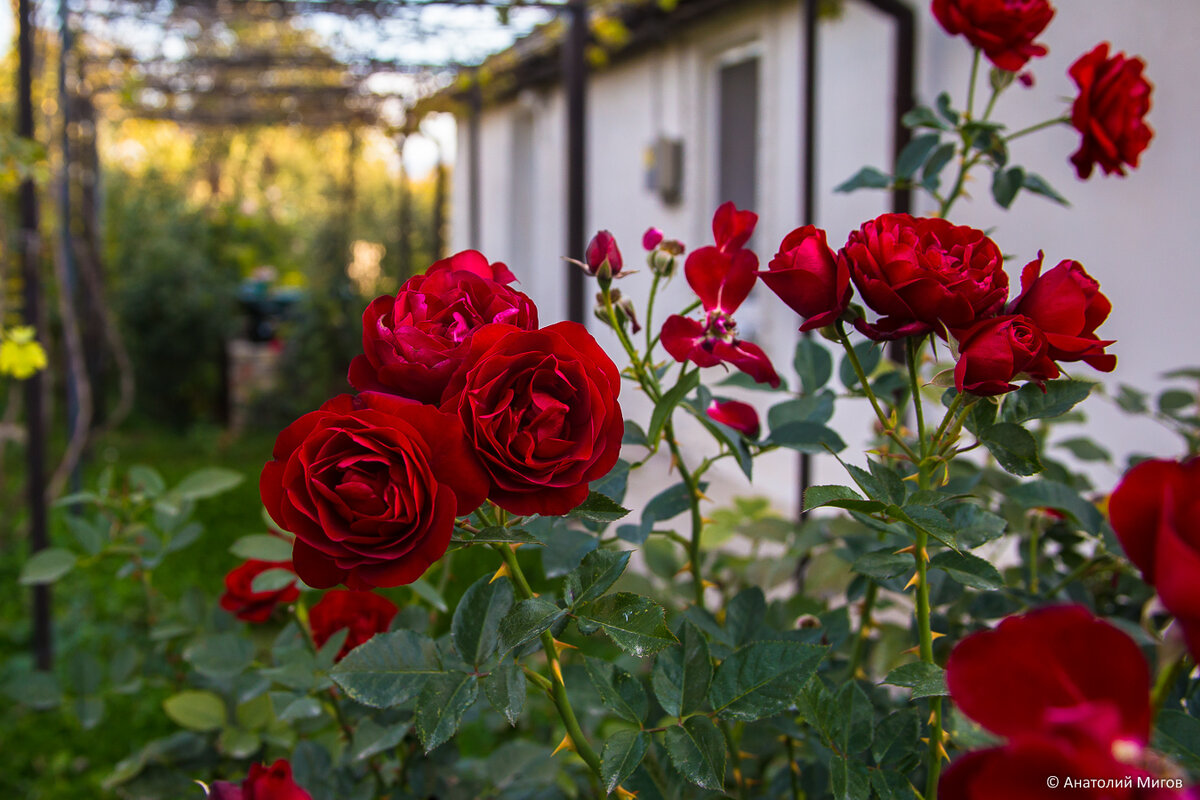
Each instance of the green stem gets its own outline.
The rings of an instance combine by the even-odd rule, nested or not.
[[[657,403],[660,397],[657,385],[652,376],[647,376],[645,365],[617,316],[609,288],[605,287],[602,291],[602,298],[607,317],[629,359],[637,380],[645,392]]]
[[[688,543],[689,564],[693,579],[694,602],[699,609],[704,609],[704,581],[702,573],[702,562],[701,539],[703,524],[700,508],[700,490],[697,477],[690,472],[684,460],[675,435],[672,421],[668,420],[664,427],[664,435],[676,466],[688,491],[691,531]]]
[[[854,680],[859,670],[866,643],[871,625],[871,618],[878,591],[878,586],[875,581],[869,580],[862,606],[859,630],[853,644],[850,660],[849,671],[850,680]]]
[[[552,635],[548,630],[541,634],[541,640],[546,657],[551,666],[551,696],[556,708],[576,751],[597,777],[601,776],[601,765],[599,757],[588,741],[581,728],[572,706],[563,680],[558,652]],[[531,599],[534,595],[531,587],[521,568],[515,552],[509,544],[502,544],[494,548],[499,552],[508,568],[517,589],[523,599]]]
[[[970,72],[966,114],[967,119],[972,119],[977,80],[982,55],[982,51],[978,48],[975,48]]]
[[[922,454],[929,452],[925,432],[925,424],[918,372],[918,364],[921,348],[925,337],[908,337],[906,341],[907,351],[907,365],[917,423],[917,432]]]
[[[983,116],[981,120],[986,121],[991,118],[990,117],[997,101],[1001,93],[1000,91],[994,89],[990,97]]]
[[[946,433],[960,408],[962,407],[965,401],[966,393],[960,392],[953,399],[943,419],[933,437],[931,444],[931,450],[938,453],[942,448],[941,440]]]
[[[1029,590],[1031,594],[1038,594],[1039,584],[1038,564],[1040,552],[1040,522],[1035,522],[1031,527],[1029,546]]]
[[[789,774],[792,800],[801,800],[802,797],[796,763],[795,749],[794,740],[789,736],[785,736],[785,744],[788,761],[788,770]]]
[[[1188,653],[1184,651],[1161,668],[1156,678],[1151,695],[1151,719],[1155,719],[1181,674],[1192,666]]]
[[[866,375],[854,349],[849,340],[841,320],[835,323],[836,332],[854,372],[882,427],[884,434],[892,438],[909,457],[915,462],[919,460],[917,455],[894,429],[888,418],[883,412],[875,395],[868,382]]]
[[[1047,120],[1042,122],[1017,131],[1004,138],[1006,142],[1010,142],[1016,139],[1049,127],[1060,124],[1068,124],[1072,121],[1070,116],[1063,116]]]
[[[700,307],[702,303],[698,298],[681,311],[680,315],[685,316]],[[648,349],[648,353],[653,350],[660,340],[661,336],[661,330],[659,330],[651,341]],[[649,330],[649,325],[647,325],[647,329]]]
[[[646,309],[645,337],[646,343],[646,358],[650,359],[654,348],[655,340],[653,330],[653,314],[657,292],[661,281],[661,274],[655,273],[653,277]]]

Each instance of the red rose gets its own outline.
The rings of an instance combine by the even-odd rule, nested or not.
[[[838,255],[839,262],[845,265],[864,302],[883,317],[872,326],[861,319],[855,324],[863,334],[877,341],[968,327],[999,312],[1007,298],[1008,280],[999,248],[981,231],[936,218],[914,218],[906,214],[884,214],[851,233],[847,242]]]
[[[450,384],[441,410],[457,415],[491,479],[490,500],[514,514],[562,515],[581,503],[588,496],[588,483],[607,474],[618,458],[625,423],[618,402],[620,376],[611,359],[581,324],[564,321],[537,331],[526,331],[506,325],[487,325],[475,333],[466,362]]]
[[[1112,494],[1109,503],[1109,513],[1112,526],[1128,557],[1141,571],[1146,582],[1154,586],[1163,604],[1175,616],[1193,656],[1200,656],[1200,457],[1183,462],[1153,460],[1140,463],[1125,475]]]
[[[1012,72],[1020,70],[1030,58],[1047,55],[1047,48],[1032,41],[1044,31],[1056,12],[1046,0],[932,0],[932,12],[944,29],[952,35],[963,34],[973,46],[983,51],[996,67]]]
[[[1048,345],[1042,331],[1026,316],[1004,316],[981,321],[967,331],[958,335],[959,357],[955,367],[955,386],[959,392],[966,391],[976,395],[986,396],[1002,394],[1017,388],[1011,381],[1023,377],[1039,382],[1059,376],[1059,369],[1048,354]]]
[[[601,230],[593,237],[586,248],[585,255],[586,266],[589,274],[609,278],[620,275],[623,265],[623,260],[615,239],[609,231]]]
[[[757,439],[761,429],[758,414],[754,407],[746,403],[734,400],[719,401],[714,399],[706,409],[706,414],[710,419],[739,431],[751,439]]]
[[[848,306],[852,292],[847,264],[838,260],[827,244],[825,231],[809,225],[794,230],[784,238],[775,257],[770,261],[768,270],[757,273],[766,285],[790,307],[806,320],[799,328],[802,332],[833,324]]]
[[[297,535],[292,556],[297,573],[310,586],[323,589],[342,583],[355,590],[412,583],[446,551],[456,516],[471,513],[485,499],[488,481],[457,419],[430,406],[382,393],[365,393],[356,397],[341,394],[290,425],[277,437],[272,460],[265,465],[260,481],[262,500],[275,523]]]
[[[465,251],[433,264],[426,273],[406,280],[395,297],[379,296],[367,308],[363,317],[363,353],[353,359],[347,379],[359,391],[382,391],[437,405],[446,384],[459,365],[472,332],[485,323],[501,322],[532,330],[538,326],[537,308],[528,296],[505,285],[516,279],[503,263],[489,264],[483,255],[475,251]]]
[[[275,569],[293,570],[291,562],[271,562],[256,560],[249,560],[227,573],[225,580],[226,591],[222,595],[219,602],[222,608],[235,614],[238,619],[253,623],[263,623],[269,618],[276,606],[293,602],[299,597],[299,589],[294,582],[275,591],[254,592],[252,586],[254,578],[268,570]]]
[[[1070,157],[1080,179],[1090,178],[1094,165],[1099,164],[1106,174],[1125,175],[1124,164],[1137,168],[1139,157],[1153,136],[1153,131],[1143,120],[1150,108],[1151,84],[1142,76],[1146,64],[1139,58],[1128,58],[1121,52],[1108,57],[1109,43],[1102,43],[1074,63],[1068,72],[1080,90],[1072,108],[1071,123],[1082,135],[1079,150]]]
[[[313,639],[319,649],[339,630],[348,627],[349,633],[335,660],[340,660],[353,649],[371,639],[375,634],[386,632],[398,610],[397,606],[389,600],[372,592],[333,590],[326,593],[309,611],[309,618]]]
[[[1050,357],[1059,362],[1083,361],[1100,371],[1111,372],[1116,366],[1116,357],[1103,351],[1115,340],[1100,340],[1095,331],[1111,312],[1111,303],[1100,291],[1099,283],[1076,261],[1065,260],[1040,277],[1044,255],[1039,251],[1038,258],[1026,266],[1021,277],[1022,293],[1008,305],[1008,313],[1025,315],[1031,319],[1045,335]]]
[[[228,782],[222,781],[215,782],[207,796],[213,800],[312,800],[312,796],[294,782],[290,763],[283,759],[279,759],[268,768],[252,763],[247,777],[240,787]]]

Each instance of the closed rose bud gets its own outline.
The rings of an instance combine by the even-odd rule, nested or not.
[[[847,264],[838,260],[827,244],[825,231],[810,225],[795,229],[784,238],[776,255],[769,264],[768,270],[758,273],[764,283],[791,308],[806,320],[799,330],[806,331],[832,324],[847,308],[852,292]]]
[[[734,429],[740,432],[750,439],[757,439],[761,429],[759,418],[757,412],[754,407],[746,403],[734,400],[727,400],[719,401],[714,399],[706,409],[706,414],[710,419]]]
[[[643,235],[642,244],[644,249],[648,251],[653,250],[663,241],[664,236],[661,230],[650,226]]]
[[[623,260],[615,239],[609,231],[603,230],[597,233],[588,244],[585,254],[585,260],[588,273],[602,279],[609,279],[619,274],[622,270]]]
[[[1011,381],[1024,377],[1039,382],[1059,376],[1059,370],[1048,354],[1048,347],[1045,336],[1029,317],[1015,315],[983,320],[958,337],[960,354],[955,369],[955,385],[958,391],[983,396],[999,395],[1018,388]]]

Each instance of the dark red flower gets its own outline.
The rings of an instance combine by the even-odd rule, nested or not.
[[[530,297],[505,285],[516,279],[504,264],[491,263],[478,251],[465,251],[434,263],[425,274],[407,279],[395,297],[379,296],[367,308],[363,317],[363,353],[352,360],[348,380],[359,391],[382,391],[436,405],[440,402],[445,385],[459,365],[472,332],[485,323],[500,322],[534,330],[538,325],[537,309]]]
[[[744,402],[733,400],[721,400],[713,399],[706,409],[706,415],[711,419],[734,429],[751,439],[757,439],[761,429],[758,414],[754,407]]]
[[[644,249],[648,251],[654,250],[664,240],[664,235],[662,231],[654,227],[650,227],[643,233],[642,244]]]
[[[1059,362],[1083,361],[1100,371],[1111,372],[1116,366],[1116,357],[1103,351],[1115,340],[1100,340],[1095,331],[1111,312],[1111,302],[1100,291],[1099,283],[1089,275],[1079,262],[1064,260],[1045,274],[1041,274],[1044,255],[1039,251],[1038,258],[1026,265],[1021,277],[1022,293],[1007,306],[1008,313],[1025,315],[1031,319],[1045,335],[1050,357]]]
[[[623,265],[623,260],[615,239],[609,231],[601,230],[590,241],[585,252],[586,269],[590,275],[608,278],[620,275]]]
[[[1153,460],[1142,462],[1126,473],[1110,497],[1108,509],[1112,526],[1128,557],[1141,571],[1146,582],[1154,586],[1165,608],[1174,615],[1194,656],[1200,656],[1200,457],[1183,462]]]
[[[757,273],[766,285],[790,307],[806,320],[800,327],[801,332],[816,329],[834,323],[847,308],[852,294],[847,263],[838,260],[827,244],[825,231],[810,225],[794,230],[784,238],[775,257],[770,261],[768,270]]]
[[[781,381],[766,353],[756,345],[737,338],[735,322],[720,311],[708,313],[705,323],[679,315],[673,315],[666,320],[661,331],[661,340],[664,347],[675,360],[681,362],[690,361],[702,367],[712,367],[724,363],[731,364],[760,383],[767,383],[773,387],[778,387]]]
[[[964,329],[1000,312],[1008,295],[1008,280],[999,248],[981,231],[937,218],[914,218],[906,214],[884,214],[853,231],[837,258],[845,265],[864,302],[883,317],[873,325],[860,318],[855,325],[868,338],[879,341],[935,332],[941,335],[948,329]]]
[[[1128,58],[1122,53],[1109,54],[1109,45],[1106,41],[1076,61],[1069,70],[1069,74],[1080,90],[1072,108],[1071,123],[1081,134],[1080,148],[1070,157],[1080,179],[1088,179],[1097,163],[1108,174],[1125,175],[1124,164],[1137,168],[1140,155],[1153,137],[1153,132],[1144,119],[1150,108],[1152,87],[1142,74],[1146,64],[1139,58]]]
[[[280,758],[268,768],[258,764],[252,764],[247,777],[240,786],[224,781],[215,782],[208,795],[211,800],[312,800],[311,795],[295,783],[292,776],[292,770],[289,762]]]
[[[227,573],[224,580],[226,589],[219,601],[222,608],[235,614],[238,619],[253,623],[263,623],[269,618],[276,607],[295,601],[299,596],[299,589],[294,582],[281,589],[271,591],[255,592],[252,588],[254,578],[268,570],[279,569],[293,570],[291,562],[270,562],[258,560],[249,560]]]
[[[1042,33],[1054,16],[1055,10],[1047,0],[932,0],[932,12],[944,29],[952,35],[963,34],[974,47],[978,48],[1000,69],[1014,72],[1020,70],[1032,57],[1046,56],[1047,48],[1032,41]]]
[[[488,480],[457,418],[432,407],[391,395],[368,392],[355,397],[340,395],[288,426],[277,438],[272,460],[265,465],[259,484],[263,501],[274,522],[296,535],[292,559],[298,574],[310,586],[323,589],[342,583],[355,590],[412,583],[446,552],[456,516],[471,513],[487,496]]]
[[[955,385],[958,391],[985,396],[1002,394],[1017,388],[1012,381],[1022,377],[1039,382],[1059,376],[1059,369],[1050,357],[1046,338],[1034,322],[1027,317],[1018,315],[996,317],[981,321],[968,330],[957,334],[959,355],[955,368]]]
[[[386,632],[398,611],[397,606],[389,600],[372,592],[341,590],[333,590],[326,593],[309,611],[309,619],[313,638],[318,648],[324,645],[335,633],[344,628],[350,629],[348,635],[335,660],[339,661],[352,650],[372,638],[375,634]]]
[[[743,248],[752,235],[759,216],[753,211],[737,209],[733,202],[727,201],[718,207],[713,217],[712,228],[717,249],[723,252],[732,252]]]
[[[515,514],[563,515],[587,499],[589,483],[606,475],[618,459],[624,424],[618,400],[621,379],[614,363],[582,325],[564,321],[533,332],[505,325],[487,325],[476,332],[463,367],[450,383],[442,409],[458,417],[491,480],[489,498],[499,506]]]

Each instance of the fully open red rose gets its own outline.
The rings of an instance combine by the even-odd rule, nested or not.
[[[1049,356],[1046,338],[1038,327],[1027,317],[1017,315],[991,318],[982,321],[966,331],[958,334],[959,357],[955,367],[955,386],[959,392],[966,391],[976,395],[987,396],[1002,394],[1017,388],[1011,381],[1023,377],[1039,382],[1059,376],[1059,369]]]
[[[1045,335],[1050,357],[1060,362],[1084,361],[1100,371],[1111,372],[1116,366],[1116,357],[1103,351],[1115,341],[1099,339],[1095,331],[1111,312],[1111,302],[1100,291],[1099,283],[1076,261],[1065,260],[1044,274],[1040,274],[1044,256],[1040,251],[1038,257],[1025,267],[1021,277],[1022,293],[1008,305],[1008,313],[1028,316]]]
[[[279,759],[268,768],[258,764],[251,764],[248,776],[240,786],[224,781],[215,782],[208,795],[211,800],[312,800],[311,795],[294,782],[290,763],[283,759]]]
[[[1055,13],[1048,0],[932,0],[932,12],[944,29],[952,35],[963,34],[973,46],[982,50],[989,60],[1000,69],[1014,72],[1020,70],[1030,58],[1047,55],[1047,48],[1032,41],[1045,30]]]
[[[1109,54],[1109,43],[1102,43],[1071,65],[1069,73],[1080,90],[1072,108],[1071,121],[1082,137],[1079,150],[1070,157],[1080,179],[1088,179],[1097,163],[1107,174],[1125,175],[1124,164],[1137,168],[1140,155],[1154,135],[1144,119],[1150,108],[1151,85],[1142,74],[1146,64],[1139,58],[1128,58],[1123,53]]]
[[[312,635],[317,647],[321,647],[339,630],[347,628],[349,633],[335,660],[340,660],[352,650],[370,639],[378,633],[386,632],[398,610],[397,606],[389,600],[372,592],[341,590],[333,590],[326,593],[308,612]]]
[[[1165,460],[1151,460],[1140,463],[1125,475],[1112,494],[1109,503],[1110,522],[1128,557],[1141,571],[1146,582],[1154,586],[1163,604],[1176,618],[1192,655],[1200,657],[1200,457],[1182,463]]]
[[[292,564],[288,562],[271,562],[256,560],[249,560],[227,573],[224,581],[226,589],[219,601],[222,608],[235,614],[238,619],[253,623],[261,623],[266,621],[278,605],[294,602],[299,596],[299,589],[294,582],[278,590],[258,592],[253,591],[252,586],[255,577],[271,569],[283,569],[292,570]]]
[[[809,225],[793,230],[783,239],[778,252],[769,264],[769,269],[758,273],[766,285],[790,307],[806,320],[799,328],[802,332],[833,324],[848,306],[852,292],[847,264],[838,260],[828,245],[825,230]]]
[[[538,326],[537,308],[528,296],[505,285],[516,279],[504,264],[490,263],[477,251],[465,251],[435,263],[425,274],[407,279],[395,297],[381,296],[368,305],[363,317],[363,352],[351,362],[348,379],[359,391],[383,391],[437,405],[445,386],[463,358],[470,335],[481,325],[497,321],[532,330]]]
[[[566,513],[587,498],[589,483],[607,474],[618,458],[625,423],[617,400],[621,381],[615,364],[582,325],[566,321],[532,332],[506,325],[487,325],[475,333],[467,360],[449,385],[442,410],[457,415],[491,479],[490,500],[512,513],[554,515]]]
[[[999,248],[982,231],[936,218],[915,218],[905,214],[883,214],[852,233],[837,257],[846,267],[864,302],[883,317],[872,325],[861,319],[855,324],[864,335],[879,341],[953,329],[963,329],[999,312],[1007,298],[1008,280]]]
[[[298,575],[309,585],[321,589],[344,583],[354,590],[411,583],[445,553],[456,516],[471,513],[486,497],[488,481],[457,419],[431,406],[380,393],[365,393],[356,397],[342,394],[288,426],[277,438],[271,462],[266,463],[259,484],[266,509],[278,525],[296,535],[292,558]]]

